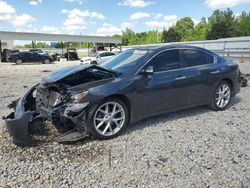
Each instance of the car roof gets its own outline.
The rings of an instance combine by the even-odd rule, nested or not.
[[[162,44],[158,45],[154,45],[142,46],[135,47],[131,49],[140,50],[144,50],[159,51],[167,49],[178,48],[184,48],[199,49],[206,50],[203,48],[187,45],[179,44]]]

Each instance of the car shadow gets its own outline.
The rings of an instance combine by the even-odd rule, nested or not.
[[[207,106],[197,106],[199,107],[190,108],[174,112],[172,112],[156,116],[147,118],[145,119],[129,125],[130,126],[127,126],[125,131],[122,134],[122,135],[131,134],[132,132],[140,130],[148,127],[153,126],[160,123],[166,123],[174,121],[178,119],[187,118],[189,117],[207,113],[211,111],[211,109]],[[237,96],[233,98],[232,98],[230,103],[226,109],[225,110],[229,109],[234,108],[234,105],[239,104],[237,103],[241,102],[241,98]]]
[[[120,136],[126,135],[145,128],[153,126],[160,123],[166,123],[174,121],[178,119],[187,118],[189,117],[207,113],[212,110],[208,108],[210,107],[204,106],[200,106],[192,108],[191,108],[174,112],[172,112],[152,117],[150,117],[132,124],[129,124],[124,131]],[[51,141],[57,141],[58,137],[53,138],[53,139],[49,141],[45,141],[48,139],[34,139],[30,146],[28,147],[35,147],[43,145],[50,144]],[[85,138],[77,141],[60,143],[66,145],[81,145],[86,144],[93,141],[94,139],[90,137]],[[37,135],[49,137],[50,136],[50,130],[45,126],[41,126],[34,131],[36,137]],[[237,103],[241,102],[241,98],[236,96],[236,97],[232,98],[232,99],[226,110],[229,109],[234,108],[234,105],[239,104]]]

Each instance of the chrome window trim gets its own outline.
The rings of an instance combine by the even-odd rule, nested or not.
[[[175,50],[195,50],[200,51],[207,54],[208,55],[212,56],[214,60],[212,64],[218,63],[217,62],[217,58],[214,58],[216,57],[212,55],[207,52],[204,51],[200,49],[193,49],[192,47],[190,48],[185,47],[187,48],[171,48],[163,50],[157,53],[148,60],[147,61],[138,71],[136,71],[135,75],[137,75],[143,67],[145,67],[153,58],[161,53],[166,52],[164,51]],[[182,70],[195,67],[199,67],[208,65],[210,64],[205,64],[203,65],[199,65],[187,67],[178,68],[176,69],[166,70],[162,71],[154,72],[154,74],[165,72],[169,72],[178,70]],[[182,59],[181,57],[181,63],[183,67],[182,61]],[[181,54],[180,55],[182,58]]]

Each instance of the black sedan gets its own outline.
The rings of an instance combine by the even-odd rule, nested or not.
[[[46,53],[41,53],[41,51],[25,51],[21,52],[13,53],[13,54],[9,56],[8,60],[11,62],[13,62],[19,65],[20,64],[28,62],[41,62],[45,64],[47,64],[53,62],[53,59]]]
[[[114,137],[121,133],[128,123],[132,123],[145,118],[169,112],[201,105],[207,105],[214,110],[224,110],[230,102],[231,98],[235,96],[239,91],[241,78],[237,64],[227,60],[205,49],[196,47],[173,45],[156,46],[136,48],[125,51],[100,65],[77,65],[72,67],[68,67],[54,72],[47,76],[37,85],[30,89],[13,107],[15,107],[15,112],[6,117],[6,124],[12,139],[16,144],[25,145],[31,143],[28,130],[40,118],[52,121],[59,130],[64,132],[67,131],[58,141],[74,141],[88,136],[92,136],[99,139],[109,139]]]

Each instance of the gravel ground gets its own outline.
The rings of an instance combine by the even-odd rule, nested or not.
[[[250,121],[250,86],[242,89],[228,109],[222,112],[211,111],[206,107],[199,107],[147,119],[129,126],[122,135],[112,140],[102,141],[87,139],[77,143],[66,145],[56,143],[57,133],[52,126],[48,124],[46,136],[40,136],[41,142],[37,147],[20,148],[11,143],[5,127],[4,121],[0,120],[0,187],[97,187],[227,187],[250,187],[250,131],[249,127]],[[39,65],[35,64],[18,66],[10,64],[0,64],[0,116],[6,115],[11,111],[5,106],[24,93],[50,71],[74,63],[60,63],[48,65]],[[244,73],[250,73],[250,62],[239,65]]]

